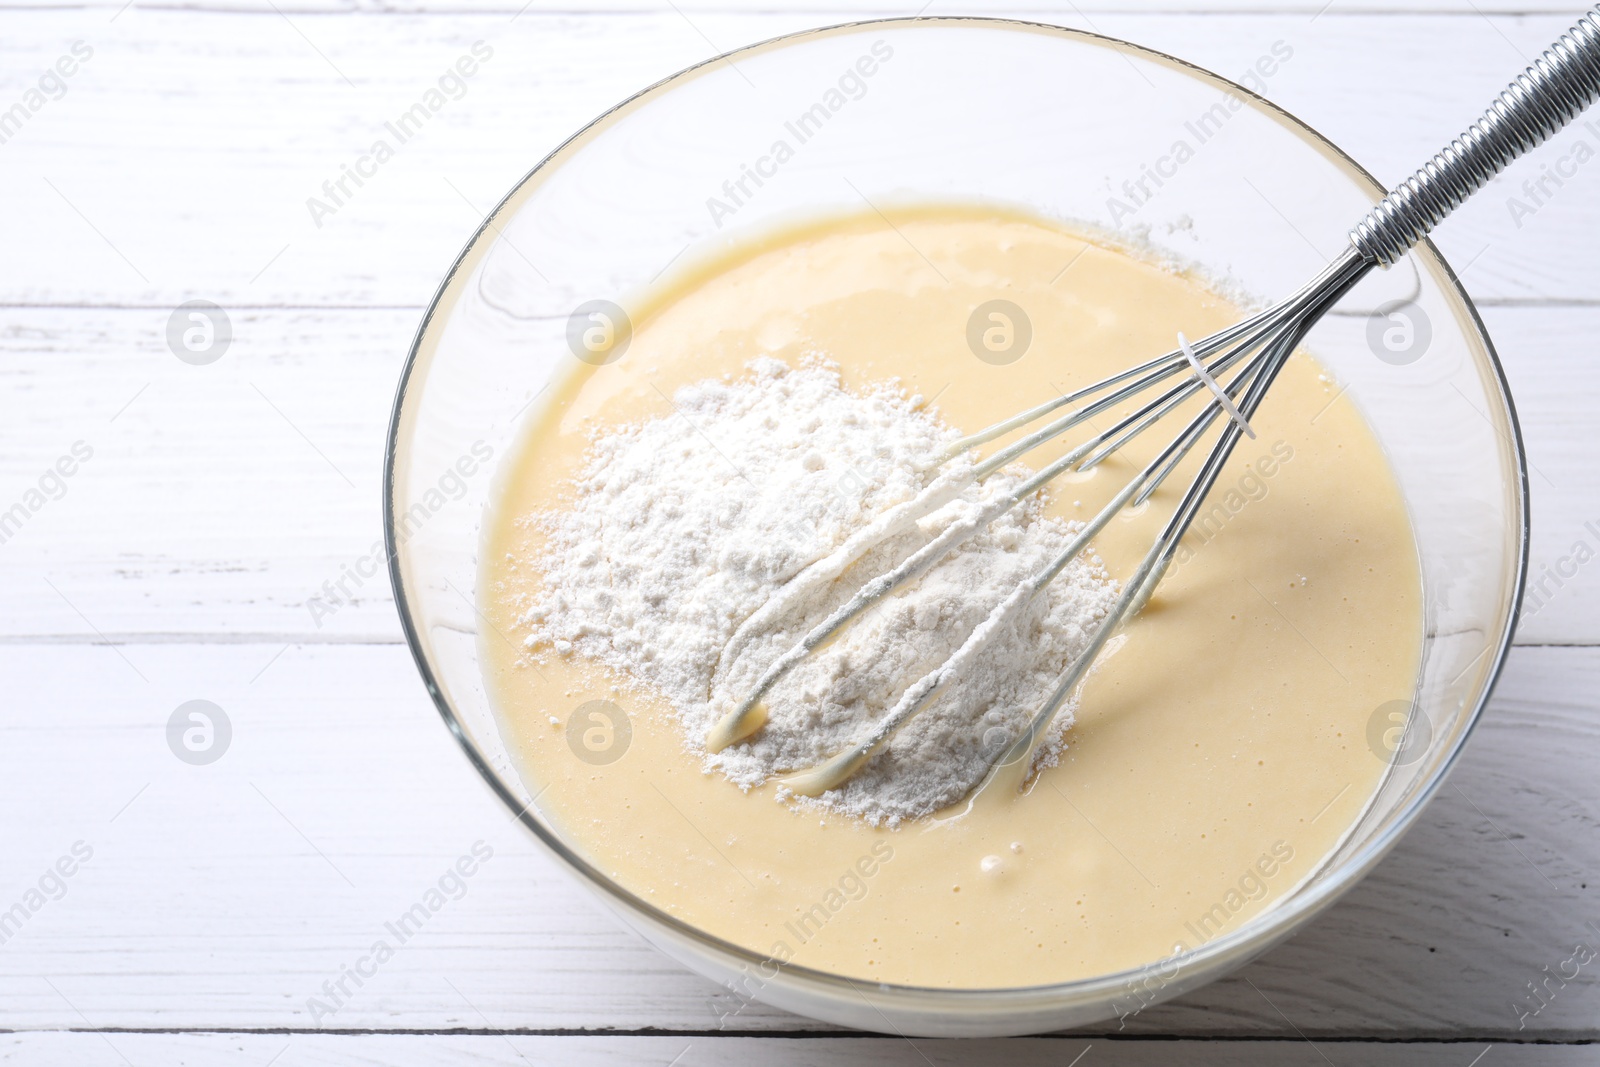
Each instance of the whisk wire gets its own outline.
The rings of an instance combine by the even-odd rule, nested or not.
[[[859,770],[885,744],[914,717],[932,703],[966,663],[974,659],[1014,616],[1065,569],[1127,504],[1130,498],[1171,461],[1171,456],[1187,451],[1224,409],[1217,400],[1194,417],[1188,426],[1134,477],[1130,479],[1042,570],[1019,583],[1010,595],[994,607],[951,656],[906,689],[889,713],[855,744],[815,766],[783,778],[780,784],[801,795],[818,795],[840,785]],[[1232,396],[1257,378],[1263,363],[1252,362],[1240,371],[1225,389]]]
[[[1122,443],[1153,425],[1164,408],[1176,406],[1201,387],[1196,381],[1180,384],[1047,465],[1009,492],[987,502],[975,516],[956,520],[893,569],[863,584],[856,593],[768,666],[744,700],[720,719],[708,736],[707,745],[713,753],[748,736],[765,724],[760,702],[777,683],[812,652],[833,638],[843,627],[894,590],[926,573],[951,551],[1007,511],[1083,461],[1084,457],[1115,435]],[[848,562],[837,551],[815,565],[839,571],[896,533],[897,524],[879,523],[874,532],[879,536],[854,539]],[[1070,420],[1083,421],[1085,411],[1105,410],[1105,400],[1073,412],[1033,435],[999,454],[1009,461],[1059,435],[1058,424]],[[782,609],[818,583],[804,571],[790,582],[795,591],[785,590],[758,614],[768,623],[781,614]],[[934,485],[906,507],[906,514],[924,515],[933,510],[923,496],[948,502],[959,480]],[[993,458],[976,466],[964,484],[971,485],[1000,468]],[[1214,363],[1213,370],[1220,373],[1225,366],[1242,358],[1248,350],[1236,349]],[[748,622],[737,630],[729,645],[743,642],[750,627]]]

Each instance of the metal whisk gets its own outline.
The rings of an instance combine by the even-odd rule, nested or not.
[[[891,571],[864,583],[851,598],[769,665],[749,694],[711,729],[706,742],[713,753],[755,734],[766,721],[764,697],[795,665],[893,590],[922,576],[964,540],[1066,471],[1091,469],[1197,394],[1209,390],[1213,399],[1112,498],[1044,569],[1015,588],[945,662],[909,686],[897,702],[856,745],[781,781],[797,793],[815,796],[841,785],[866,764],[896,732],[934,700],[951,679],[983,652],[991,637],[1060,573],[1123,508],[1146,501],[1220,417],[1226,424],[1169,519],[1081,653],[1068,666],[1026,729],[992,759],[992,765],[1026,768],[1046,727],[1123,621],[1138,611],[1152,593],[1255,411],[1290,354],[1320,317],[1375,266],[1390,267],[1459,204],[1517,157],[1563,128],[1600,95],[1600,6],[1593,8],[1508,86],[1477,121],[1374,207],[1349,233],[1351,247],[1306,285],[1272,307],[1190,345],[1180,333],[1176,350],[1003,421],[951,445],[944,461],[1067,407],[1071,410],[981,462],[937,475],[917,497],[890,509],[834,551],[797,574],[778,595],[739,627],[722,655],[726,665],[753,636],[834,580],[874,547],[894,537],[989,475],[1094,416],[1170,381],[1133,412],[982,506],[974,516],[948,525]]]

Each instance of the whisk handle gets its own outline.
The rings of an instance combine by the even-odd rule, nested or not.
[[[1389,194],[1349,233],[1351,243],[1366,260],[1389,267],[1456,207],[1514,159],[1539,144],[1573,120],[1600,95],[1600,7],[1594,7],[1502,91],[1480,118]]]

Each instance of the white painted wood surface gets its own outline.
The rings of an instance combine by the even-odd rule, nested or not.
[[[9,508],[80,440],[94,455],[0,549],[0,674],[9,688],[0,746],[0,910],[81,840],[94,854],[0,949],[0,1032],[0,1054],[13,1063],[725,1063],[1033,1063],[1112,1062],[1461,1064],[1590,1062],[1600,1057],[1600,972],[1585,968],[1536,1016],[1518,1019],[1524,985],[1600,936],[1600,697],[1600,567],[1585,567],[1525,622],[1498,697],[1447,789],[1377,872],[1303,934],[1234,976],[1133,1019],[1124,1033],[966,1044],[823,1036],[818,1024],[758,1007],[739,1013],[743,1037],[715,1033],[722,990],[675,967],[622,928],[526,839],[476,780],[422,694],[381,579],[320,626],[304,602],[379,538],[378,481],[384,419],[407,342],[440,274],[488,206],[561,138],[627,93],[719,49],[846,17],[907,12],[847,5],[628,1],[587,13],[575,3],[423,0],[390,7],[316,0],[145,5],[97,2],[0,9],[0,111],[81,39],[95,54],[0,152],[0,509]],[[1229,74],[1281,38],[1295,47],[1271,94],[1393,182],[1457,127],[1575,14],[1520,0],[1482,14],[1469,3],[1433,0],[1394,14],[1375,1],[1007,5],[1003,10],[1135,39]],[[1534,467],[1534,574],[1598,539],[1600,475],[1592,458],[1600,377],[1591,353],[1600,334],[1600,165],[1584,168],[1519,227],[1506,206],[1523,180],[1594,134],[1573,129],[1486,191],[1441,232],[1440,243],[1480,302],[1515,389]],[[355,201],[316,229],[303,201],[477,39],[496,57]],[[478,840],[495,851],[468,888],[317,1033],[305,1001]],[[227,357],[205,368],[179,363],[162,340],[171,308],[196,297],[226,306],[237,337]],[[171,709],[194,697],[221,704],[236,732],[227,756],[207,768],[179,763],[163,739]]]

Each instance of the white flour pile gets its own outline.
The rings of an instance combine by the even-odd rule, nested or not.
[[[672,415],[597,434],[568,508],[534,517],[550,534],[549,550],[538,563],[544,584],[522,619],[532,654],[580,655],[624,672],[664,695],[675,706],[686,747],[742,788],[819,762],[863,737],[906,687],[947,658],[1002,599],[1068,542],[1074,526],[1042,515],[1037,502],[1024,503],[955,550],[919,581],[883,602],[785,677],[768,695],[768,724],[747,741],[714,755],[705,751],[705,731],[750,690],[763,669],[868,578],[891,568],[935,532],[1019,479],[1003,471],[926,518],[921,528],[876,548],[823,592],[748,641],[719,673],[718,661],[735,630],[804,567],[827,554],[883,510],[912,497],[934,476],[923,469],[955,432],[892,384],[847,393],[833,366],[819,362],[797,369],[763,358],[740,380],[703,382],[677,392]],[[879,824],[928,814],[963,797],[983,778],[989,759],[1021,731],[1116,595],[1098,560],[1085,554],[1001,631],[977,662],[900,732],[859,775],[815,803]],[[1053,763],[1073,712],[1068,704],[1059,714],[1040,757]]]

